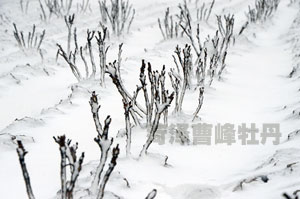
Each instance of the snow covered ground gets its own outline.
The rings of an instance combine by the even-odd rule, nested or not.
[[[207,199],[220,198],[224,199],[281,198],[284,192],[291,194],[300,187],[300,159],[299,134],[299,90],[300,84],[297,72],[291,79],[287,76],[298,63],[300,18],[299,3],[282,0],[276,12],[262,24],[250,24],[241,36],[236,37],[235,45],[231,46],[228,53],[226,68],[220,80],[215,79],[210,87],[205,88],[204,103],[197,119],[192,123],[192,115],[198,103],[198,91],[188,90],[183,103],[183,113],[175,116],[170,113],[169,124],[189,124],[206,123],[214,125],[228,123],[234,124],[237,130],[238,125],[255,123],[260,130],[263,123],[279,123],[281,135],[279,145],[272,145],[272,137],[264,144],[243,146],[238,138],[236,143],[230,146],[223,144],[214,145],[214,135],[210,146],[200,145],[172,143],[167,138],[165,144],[153,143],[149,149],[149,154],[139,159],[139,154],[146,139],[146,129],[137,127],[133,128],[131,157],[126,157],[125,149],[126,143],[125,137],[117,136],[119,130],[125,128],[124,111],[121,97],[110,78],[106,75],[106,88],[100,87],[99,82],[95,80],[78,82],[62,59],[55,61],[57,49],[56,42],[66,46],[67,32],[63,19],[54,17],[47,23],[40,21],[38,0],[30,0],[28,14],[22,14],[18,0],[0,0],[0,165],[0,198],[13,199],[27,198],[25,186],[16,151],[16,139],[22,140],[28,153],[26,161],[35,197],[40,199],[57,198],[57,193],[60,189],[60,159],[58,147],[51,137],[64,134],[75,142],[79,142],[79,152],[85,151],[84,165],[75,188],[75,198],[90,198],[84,190],[89,188],[91,180],[90,172],[96,168],[100,155],[99,148],[93,139],[97,135],[90,108],[89,101],[92,91],[97,92],[101,106],[99,114],[101,122],[110,114],[112,121],[108,135],[114,138],[114,146],[119,142],[121,152],[115,169],[107,185],[105,198],[122,198],[127,199],[144,198],[153,189],[157,189],[157,199],[186,199],[203,198]],[[168,70],[175,67],[172,56],[177,44],[181,46],[190,42],[186,37],[164,41],[156,19],[163,18],[166,8],[170,7],[171,12],[176,13],[177,7],[181,0],[131,0],[136,13],[130,32],[119,37],[111,36],[109,41],[108,62],[117,59],[118,45],[124,42],[122,59],[121,74],[127,89],[132,93],[139,81],[139,75],[142,58],[151,62],[153,67],[160,70],[163,64]],[[202,40],[209,34],[213,35],[217,27],[215,14],[235,14],[235,34],[247,20],[244,13],[254,4],[254,0],[216,0],[212,15],[207,23],[200,22]],[[37,25],[37,31],[46,30],[45,40],[42,45],[44,59],[36,52],[24,52],[19,49],[13,35],[13,26],[15,22],[20,30],[31,30],[33,24]],[[97,1],[91,1],[92,12],[75,15],[75,24],[78,34],[78,41],[83,43],[86,37],[86,29],[97,30],[100,17]],[[196,13],[194,0],[188,3],[192,14]],[[125,178],[129,181],[130,187],[126,185]],[[169,157],[165,167],[165,156]],[[199,3],[211,1],[200,0]],[[175,109],[172,103],[170,110]],[[192,129],[188,128],[192,137]],[[142,101],[141,95],[138,100]]]

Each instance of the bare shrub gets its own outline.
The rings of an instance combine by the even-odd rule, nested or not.
[[[256,0],[255,3],[255,7],[253,8],[252,9],[249,5],[248,11],[246,14],[247,17],[249,22],[252,23],[263,22],[269,17],[277,10],[280,0]]]
[[[211,0],[213,1],[209,4],[207,4],[203,3],[201,7],[197,9],[197,20],[202,21],[203,21],[207,22],[209,19],[211,15],[211,13],[215,3],[215,0]]]
[[[128,1],[120,0],[111,0],[111,4],[109,6],[106,2],[106,0],[102,0],[104,1],[99,1],[100,12],[102,21],[101,20],[100,24],[105,24],[109,22],[111,26],[113,34],[119,36],[125,32],[129,32],[131,25],[135,15],[135,10],[132,5],[132,4],[129,3],[129,0]]]
[[[65,18],[68,29],[68,43],[67,45],[68,49],[71,48],[72,35],[74,35],[74,50],[69,52],[69,53],[64,50],[60,44],[57,44],[58,48],[58,54],[64,59],[71,69],[73,74],[79,82],[83,80],[90,79],[94,79],[97,71],[97,65],[99,66],[100,74],[100,78],[99,78],[101,86],[105,86],[105,78],[104,74],[105,74],[106,57],[109,46],[106,46],[107,28],[103,27],[102,31],[97,31],[97,35],[95,36],[96,31],[91,31],[87,30],[87,34],[86,43],[84,46],[78,46],[76,28],[72,31],[72,26],[74,18],[72,17],[73,15]],[[93,49],[93,39],[95,38],[98,51],[99,60],[99,64],[96,65]],[[79,69],[78,65],[84,65],[84,69],[85,75],[81,75],[80,69]],[[83,62],[78,63],[77,60],[81,60]],[[89,59],[90,65],[88,62]]]
[[[20,49],[24,51],[32,49],[38,51],[38,53],[41,49],[41,46],[45,36],[45,30],[42,31],[42,33],[37,33],[36,31],[36,27],[34,24],[31,32],[29,31],[26,37],[23,31],[19,31],[15,23],[13,23],[14,28],[14,32],[13,33],[16,40]]]
[[[65,135],[61,136],[53,137],[55,141],[59,146],[60,153],[61,157],[60,171],[61,177],[60,175],[61,181],[61,198],[64,199],[73,199],[73,191],[75,187],[75,184],[82,168],[82,165],[84,157],[84,153],[82,153],[78,160],[77,155],[76,153],[78,148],[78,143],[71,145],[71,140],[67,139]],[[70,175],[68,175],[67,174],[67,167],[69,166]],[[71,177],[68,181],[67,178],[69,176]]]

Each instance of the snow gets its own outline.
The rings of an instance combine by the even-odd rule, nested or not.
[[[60,188],[60,156],[58,147],[51,137],[64,134],[74,142],[78,142],[80,151],[85,151],[84,165],[75,188],[75,198],[92,198],[85,190],[91,185],[92,179],[91,172],[95,172],[100,156],[100,151],[94,139],[97,135],[89,101],[92,91],[96,91],[100,107],[99,116],[102,125],[107,115],[112,116],[108,136],[114,138],[112,146],[120,145],[120,153],[116,166],[106,187],[105,198],[116,198],[115,195],[125,199],[145,198],[151,190],[157,189],[157,199],[169,199],[220,198],[224,199],[281,198],[283,192],[291,193],[299,188],[300,163],[299,133],[299,75],[297,71],[292,78],[288,78],[289,73],[299,64],[299,1],[290,4],[288,0],[281,0],[278,9],[272,17],[262,24],[251,24],[229,49],[225,69],[220,80],[215,79],[210,87],[205,88],[203,105],[194,123],[204,122],[214,125],[218,123],[231,123],[237,125],[255,123],[259,129],[263,123],[280,123],[281,144],[273,146],[271,138],[266,145],[242,146],[239,141],[231,146],[221,145],[202,146],[171,144],[167,141],[164,145],[152,144],[148,150],[148,155],[138,158],[139,154],[147,138],[147,130],[139,127],[132,128],[131,156],[126,157],[126,137],[116,137],[120,129],[125,129],[125,122],[122,98],[108,75],[106,75],[106,86],[101,88],[98,81],[86,80],[78,83],[63,59],[55,60],[58,42],[66,49],[67,31],[63,19],[54,17],[48,23],[40,22],[38,1],[30,0],[28,15],[21,13],[18,0],[1,0],[0,5],[0,113],[0,198],[18,199],[27,197],[24,183],[16,151],[16,140],[21,139],[28,153],[25,158],[33,189],[36,198],[49,199],[55,198]],[[182,47],[190,41],[186,37],[163,41],[157,22],[158,18],[163,18],[166,8],[170,6],[170,12],[175,13],[181,0],[155,0],[151,1],[131,0],[136,11],[136,15],[130,33],[119,37],[111,36],[109,41],[108,62],[112,62],[117,59],[119,43],[123,43],[121,74],[124,86],[129,93],[133,93],[139,81],[139,75],[142,58],[152,63],[153,70],[161,70],[162,65],[166,65],[166,72],[175,67],[172,56],[177,44]],[[249,5],[253,6],[254,0],[217,0],[208,23],[200,22],[202,41],[209,34],[214,34],[216,27],[215,14],[233,13],[235,17],[235,33],[247,21],[244,14]],[[25,54],[18,47],[13,37],[13,22],[17,24],[19,30],[31,30],[34,23],[37,27],[37,33],[46,28],[45,40],[42,45],[44,61],[37,52],[31,51]],[[97,1],[91,1],[92,12],[75,16],[79,44],[85,43],[86,29],[96,29],[100,18]],[[198,90],[187,90],[183,103],[183,114],[169,116],[169,122],[174,124],[187,122],[191,124],[193,114],[198,104]],[[196,13],[194,0],[189,5],[192,16]],[[261,180],[250,180],[259,176],[267,176],[268,182]],[[242,189],[234,190],[245,178],[248,183],[242,184]],[[143,97],[140,92],[137,101],[143,106]],[[171,90],[171,83],[166,76],[166,87]],[[169,110],[170,115],[174,109],[174,100]],[[165,156],[168,156],[168,166],[165,166]],[[126,184],[124,177],[129,181],[130,189]],[[95,58],[98,64],[98,55],[94,54]],[[80,70],[84,70],[83,64]]]

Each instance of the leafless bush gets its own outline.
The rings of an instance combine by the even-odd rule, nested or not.
[[[130,124],[129,113],[135,124],[140,126],[140,119],[146,118],[147,127],[151,127],[149,135],[145,145],[144,145],[140,155],[141,156],[147,152],[147,150],[153,141],[155,133],[157,130],[161,114],[164,114],[164,121],[167,122],[167,118],[168,116],[166,111],[173,99],[174,95],[173,92],[170,96],[168,91],[165,87],[165,68],[164,66],[161,72],[153,71],[150,63],[148,63],[148,76],[149,84],[150,88],[147,87],[147,77],[145,72],[146,68],[146,64],[143,59],[140,74],[140,78],[141,86],[137,86],[137,88],[132,97],[131,95],[130,95],[123,84],[119,71],[117,61],[108,64],[106,72],[108,73],[113,83],[122,97],[125,110],[125,114],[126,128],[127,132],[130,132],[131,125]],[[137,103],[136,99],[138,94],[140,90],[143,90],[146,109]],[[150,96],[149,98],[148,90],[150,90]],[[128,138],[128,144],[130,141]]]
[[[227,14],[229,15],[223,15],[223,21],[221,16],[217,16],[218,25],[220,34],[221,34],[222,38],[220,45],[221,46],[218,46],[216,40],[218,40],[218,38],[215,39],[213,43],[215,48],[217,49],[216,57],[220,63],[221,66],[218,73],[219,79],[226,65],[225,63],[229,45],[230,45],[231,41],[235,42],[234,41],[233,33],[234,23],[234,15]],[[216,37],[218,37],[218,36],[216,32]]]
[[[167,8],[164,19],[162,20],[163,22],[163,26],[160,19],[158,17],[158,21],[159,27],[160,29],[164,39],[170,39],[178,37],[179,23],[181,22],[174,21],[173,17],[174,16],[170,15],[170,11],[169,8]]]
[[[53,137],[55,141],[59,146],[60,153],[61,157],[60,171],[61,177],[60,175],[61,181],[61,198],[64,199],[73,199],[73,192],[75,185],[76,182],[81,170],[84,157],[84,153],[82,153],[78,160],[77,158],[77,154],[76,154],[78,147],[78,143],[71,145],[71,140],[67,139],[65,135],[61,136]],[[70,175],[67,174],[67,166],[69,166]],[[70,176],[70,180],[67,180],[68,176]]]
[[[182,111],[182,105],[184,98],[187,87],[188,89],[191,85],[191,81],[192,65],[192,61],[191,46],[186,44],[184,48],[183,49],[179,48],[179,46],[176,47],[175,52],[176,56],[173,55],[174,60],[175,64],[177,67],[180,74],[176,74],[173,69],[169,74],[169,75],[171,79],[172,86],[175,92],[176,97],[175,98],[176,102],[175,103],[175,113],[178,113]],[[181,71],[179,70],[179,66],[181,67]],[[178,87],[178,83],[180,84]],[[177,60],[176,58],[177,55]]]
[[[253,23],[262,22],[266,20],[269,17],[277,10],[280,0],[256,0],[254,9],[249,6],[249,9],[247,13],[246,14],[247,17],[249,22]]]
[[[63,17],[70,14],[70,11],[72,7],[73,0],[44,0],[43,2],[40,0],[39,1],[41,12],[40,17],[42,21],[49,21],[53,14],[54,15],[57,17]]]
[[[213,1],[209,4],[208,5],[204,3],[202,4],[201,8],[198,8],[197,11],[197,20],[201,21],[205,21],[207,22],[209,20],[213,7],[215,3],[215,0],[211,0]]]
[[[192,29],[191,23],[192,21],[191,15],[188,7],[187,4],[186,0],[183,0],[183,4],[179,4],[178,7],[180,11],[180,12],[181,13],[176,15],[179,21],[180,26],[184,29],[190,33],[191,33]]]
[[[31,32],[29,31],[26,37],[23,31],[19,31],[15,23],[13,23],[14,28],[14,32],[13,33],[18,45],[23,51],[33,49],[39,51],[41,50],[41,45],[44,39],[45,35],[45,30],[42,31],[42,33],[37,33],[36,31],[36,27],[34,24]]]
[[[123,102],[129,103],[131,101],[132,108],[129,109],[129,112],[134,121],[135,125],[139,125],[140,127],[140,122],[139,118],[143,118],[143,114],[144,116],[146,114],[146,110],[140,105],[135,101],[134,96],[130,95],[129,93],[123,84],[122,77],[121,79],[120,72],[120,66],[117,62],[117,61],[112,62],[114,63],[109,63],[106,67],[106,73],[108,73],[113,83],[116,87],[121,96],[122,96]]]
[[[144,92],[144,96],[145,102],[147,109],[147,115],[146,113],[147,121],[147,126],[151,126],[146,142],[143,147],[140,153],[140,157],[145,154],[146,154],[148,149],[153,141],[154,140],[156,131],[157,131],[161,115],[161,114],[165,113],[165,117],[164,121],[166,122],[168,116],[167,114],[167,110],[173,100],[174,96],[174,91],[169,96],[169,91],[165,87],[165,70],[164,66],[160,74],[158,71],[152,71],[151,63],[148,63],[148,79],[149,77],[151,96],[149,101],[146,85],[147,86],[145,73],[144,73],[146,65],[143,60],[142,64],[140,76],[140,80],[142,84],[142,88]]]
[[[93,38],[95,37],[98,48],[99,62],[100,78],[100,85],[105,87],[105,77],[104,79],[106,61],[106,57],[109,46],[106,48],[107,29],[104,27],[101,31],[97,31],[97,36],[95,36],[96,31],[91,31],[87,30],[87,40],[86,45],[78,47],[76,28],[75,28],[73,34],[72,31],[73,18],[69,16],[65,18],[68,29],[68,49],[70,48],[72,39],[71,36],[74,35],[74,50],[68,53],[63,49],[61,45],[57,44],[58,48],[58,53],[67,63],[71,69],[72,72],[78,81],[81,81],[87,79],[94,79],[97,71],[96,68],[97,68],[96,64],[92,44]],[[77,63],[77,60],[81,60],[84,66],[85,76],[81,75],[79,67],[79,63]],[[91,62],[88,65],[88,59]],[[91,73],[90,71],[89,67],[91,69]]]
[[[161,31],[162,35],[165,40],[168,39],[176,38],[180,36],[182,37],[184,34],[183,30],[180,29],[180,25],[181,26],[189,32],[191,32],[191,17],[190,12],[188,8],[186,0],[184,0],[183,3],[178,5],[179,11],[179,13],[174,16],[170,14],[170,11],[168,7],[167,10],[166,10],[164,20],[158,19],[158,24]]]
[[[233,34],[234,22],[234,16],[229,14],[228,15],[220,16],[217,15],[217,21],[218,29],[212,38],[209,34],[203,43],[200,40],[200,26],[198,23],[195,36],[192,32],[181,25],[181,27],[184,32],[189,39],[192,46],[197,55],[195,63],[195,68],[193,68],[191,52],[185,54],[191,60],[189,66],[182,70],[182,73],[179,69],[179,65],[176,60],[175,56],[173,56],[177,70],[172,69],[169,74],[171,81],[172,86],[175,92],[175,112],[180,112],[182,108],[182,103],[184,95],[186,88],[191,88],[193,74],[196,74],[197,86],[199,88],[199,92],[198,105],[193,115],[193,120],[196,118],[203,104],[204,94],[204,90],[206,81],[210,87],[217,74],[219,79],[220,79],[223,72],[226,66],[226,59],[228,51],[230,44],[234,44],[235,39]],[[177,55],[180,65],[182,65],[184,58],[180,57],[180,50],[177,49],[175,52]],[[188,52],[187,49],[184,51]]]
[[[92,182],[91,189],[92,193],[97,194],[97,199],[102,199],[104,195],[104,190],[107,182],[108,182],[110,175],[114,169],[117,163],[116,161],[118,157],[120,151],[118,145],[117,146],[113,148],[112,154],[112,158],[110,162],[109,166],[102,179],[101,181],[101,177],[108,157],[108,153],[113,143],[113,138],[109,139],[108,136],[108,132],[111,121],[110,115],[109,117],[108,115],[104,122],[104,125],[103,130],[99,118],[99,112],[100,106],[98,103],[97,95],[93,91],[90,101],[91,110],[98,135],[97,136],[94,140],[98,145],[101,151],[100,161],[95,173],[94,178]]]
[[[147,70],[148,74],[148,79],[150,83],[150,94],[151,92],[150,98],[148,94],[147,81],[147,77],[145,72],[146,70],[146,64],[144,60],[142,60],[142,65],[140,71],[140,77],[139,79],[141,83],[141,87],[143,91],[146,109],[146,115],[147,127],[151,126],[152,122],[154,109],[154,105],[156,98],[157,92],[158,92],[160,88],[162,90],[157,94],[160,94],[160,98],[162,103],[166,103],[168,95],[168,90],[166,90],[165,85],[165,67],[164,65],[160,73],[157,71],[153,71],[150,63],[149,61]],[[167,124],[168,113],[167,109],[163,112],[164,114],[164,123]]]
[[[111,0],[111,4],[107,6],[106,0],[102,0],[104,1],[99,1],[100,12],[102,21],[101,20],[100,24],[106,24],[108,20],[109,21],[112,28],[113,35],[114,34],[118,36],[119,36],[126,31],[129,32],[130,28],[131,25],[135,15],[135,10],[132,5],[132,4],[129,3],[129,0],[126,1],[122,0]]]
[[[17,152],[19,159],[20,164],[22,171],[23,177],[25,182],[27,194],[29,199],[35,199],[32,189],[31,182],[30,183],[30,178],[26,165],[25,160],[25,156],[28,152],[25,149],[21,141],[19,139],[17,142],[18,146],[17,148]]]

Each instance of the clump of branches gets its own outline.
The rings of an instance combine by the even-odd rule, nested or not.
[[[128,104],[131,102],[132,107],[129,110],[129,112],[134,121],[135,125],[141,126],[140,125],[140,119],[143,118],[146,113],[146,110],[140,105],[136,102],[135,97],[138,93],[139,92],[135,92],[135,95],[133,96],[128,92],[123,83],[120,73],[120,67],[119,60],[117,63],[116,59],[113,63],[109,63],[106,67],[106,73],[108,73],[113,83],[116,87],[118,91],[122,97],[123,101],[124,102]],[[117,59],[120,60],[120,59],[121,58]],[[136,90],[139,91],[139,90],[140,89]]]
[[[30,180],[30,177],[27,169],[25,160],[25,156],[28,152],[25,149],[21,141],[19,139],[17,142],[18,146],[16,150],[18,155],[20,164],[22,171],[23,177],[25,182],[27,194],[29,199],[35,199],[35,196],[34,196]]]
[[[119,36],[125,32],[125,31],[128,33],[135,15],[135,10],[132,5],[132,4],[129,3],[129,0],[126,1],[122,0],[111,0],[111,4],[107,6],[106,0],[101,1],[99,0],[99,4],[101,17],[102,21],[100,23],[101,25],[106,23],[109,22],[111,26],[113,34]]]
[[[60,171],[61,185],[61,199],[73,199],[73,193],[77,179],[79,175],[81,170],[84,157],[84,153],[82,153],[78,160],[77,155],[78,143],[71,145],[71,140],[67,139],[65,135],[61,136],[53,137],[56,143],[58,143],[61,157]],[[21,141],[17,141],[18,145],[17,152],[22,170],[23,175],[26,187],[27,193],[29,199],[35,199],[32,189],[30,181],[30,177],[26,167],[25,159],[25,155],[28,153],[25,149]],[[67,168],[69,167],[68,171],[71,173],[67,175]],[[68,179],[69,176],[69,181]]]
[[[42,31],[42,33],[37,33],[36,31],[36,27],[34,24],[31,32],[30,30],[26,36],[23,31],[19,31],[15,23],[13,23],[14,28],[14,32],[13,33],[16,40],[20,49],[24,50],[23,51],[32,49],[40,52],[41,48],[41,45],[44,39],[45,35],[45,30]]]
[[[248,12],[246,14],[247,17],[249,22],[252,23],[262,22],[266,20],[269,17],[277,10],[280,0],[256,0],[254,9],[249,6]]]
[[[67,52],[63,49],[61,45],[57,44],[58,48],[58,52],[57,54],[61,56],[67,63],[71,69],[72,72],[76,78],[79,82],[86,79],[94,79],[97,71],[97,67],[93,50],[93,39],[95,38],[98,51],[99,60],[99,64],[98,64],[100,72],[100,85],[105,87],[105,75],[106,57],[109,46],[106,46],[107,32],[107,28],[102,26],[102,31],[96,31],[98,32],[87,30],[87,34],[86,43],[84,46],[79,46],[77,41],[77,37],[76,28],[72,29],[73,22],[74,18],[74,15],[71,16],[65,17],[65,21],[68,28],[68,37]],[[82,75],[78,66],[77,60],[81,60],[80,64],[84,65],[85,75]],[[69,50],[71,49],[72,34],[73,35],[74,45],[74,51]],[[121,52],[121,46],[120,49]]]
[[[165,87],[165,70],[164,66],[160,74],[158,71],[152,71],[151,65],[149,61],[148,66],[148,77],[150,82],[151,88],[151,102],[149,99],[146,87],[145,75],[143,71],[145,70],[145,63],[142,63],[140,78],[143,78],[142,87],[143,87],[145,102],[147,109],[147,125],[151,122],[150,131],[147,138],[146,142],[143,147],[140,153],[140,157],[147,153],[148,149],[154,140],[156,131],[157,131],[161,115],[165,112],[165,120],[164,118],[165,124],[168,116],[167,114],[167,110],[174,98],[174,91],[169,96],[169,91]]]
[[[108,132],[111,121],[110,115],[109,117],[108,115],[104,122],[104,126],[103,129],[99,118],[99,114],[100,104],[99,106],[97,95],[93,92],[89,102],[91,107],[91,110],[96,129],[96,130],[98,134],[96,138],[94,140],[98,145],[100,149],[101,153],[99,165],[97,166],[91,186],[91,192],[97,195],[97,199],[102,199],[104,195],[104,193],[105,187],[109,179],[109,178],[117,163],[117,159],[120,151],[119,149],[119,145],[113,148],[112,153],[112,157],[109,165],[108,168],[103,177],[102,176],[103,171],[108,157],[108,153],[113,143],[113,138],[110,139],[108,136]]]
[[[165,87],[165,67],[163,67],[161,71],[153,71],[150,63],[148,63],[147,71],[148,73],[146,75],[146,64],[143,59],[140,74],[140,78],[141,86],[137,86],[137,88],[133,95],[130,95],[123,84],[120,74],[120,70],[119,65],[117,61],[108,64],[106,72],[108,73],[113,83],[122,97],[125,111],[126,131],[127,133],[131,132],[131,127],[129,114],[133,120],[135,124],[141,126],[140,120],[145,118],[146,120],[147,127],[151,127],[149,135],[145,145],[144,145],[140,155],[141,156],[147,152],[147,150],[153,141],[156,130],[157,131],[161,115],[164,114],[164,122],[167,122],[168,112],[167,114],[167,109],[170,105],[174,97],[174,92],[170,96],[168,91]],[[138,94],[142,90],[144,94],[145,108],[136,101]],[[127,137],[127,154],[131,153],[130,152],[130,138],[129,140],[130,135],[128,134]],[[147,84],[147,76],[148,74],[148,80],[151,84]],[[149,97],[148,89],[150,93]]]
[[[209,4],[205,4],[205,2],[203,3],[201,7],[197,9],[197,20],[202,21],[203,21],[207,22],[209,19],[213,8],[215,3],[215,0],[211,0],[213,1]]]
[[[178,6],[179,10],[179,14],[176,14],[174,18],[174,16],[170,14],[170,10],[168,7],[165,13],[165,17],[162,20],[158,18],[158,24],[161,31],[162,35],[165,40],[168,39],[176,38],[180,36],[183,37],[184,33],[181,29],[180,31],[180,26],[186,27],[185,28],[189,31],[191,31],[191,17],[190,12],[187,5],[187,2],[184,0],[183,5],[179,4]]]
[[[180,51],[177,46],[177,48],[175,52],[177,56],[178,62],[175,56],[173,56],[177,70],[177,72],[173,68],[169,74],[171,81],[172,86],[175,92],[175,112],[180,112],[182,108],[182,102],[185,91],[188,88],[192,88],[192,82],[194,74],[196,75],[197,85],[199,92],[198,105],[193,115],[193,120],[196,118],[203,104],[204,94],[204,90],[206,82],[210,87],[217,74],[219,80],[226,66],[226,60],[229,47],[231,43],[234,44],[234,37],[233,33],[234,23],[234,15],[227,14],[229,15],[217,16],[217,22],[218,28],[213,37],[212,38],[209,34],[203,43],[202,43],[200,39],[200,26],[201,25],[197,24],[196,34],[194,36],[190,30],[181,25],[182,29],[190,41],[191,45],[189,49],[192,47],[196,54],[195,68],[191,60],[188,67],[182,67],[183,64],[185,59],[188,59],[192,60],[191,53],[192,52],[186,53],[186,58],[184,56],[180,56]],[[182,72],[179,68],[179,64],[183,69]],[[184,51],[188,52],[187,49]]]
[[[229,15],[223,15],[223,21],[221,16],[217,16],[218,25],[220,34],[222,39],[220,45],[217,44],[219,44],[217,32],[214,40],[212,40],[214,46],[217,50],[216,51],[216,56],[218,60],[220,63],[220,68],[218,74],[219,78],[220,78],[222,73],[226,66],[225,62],[229,46],[232,40],[234,42],[233,32],[234,24],[234,15],[227,14]]]
[[[179,4],[178,7],[180,11],[180,13],[176,15],[179,21],[180,26],[184,28],[184,29],[190,33],[192,32],[192,28],[191,24],[192,20],[190,12],[188,7],[187,4],[186,0],[184,0],[183,3],[184,4]],[[182,34],[183,36],[183,33]]]
[[[39,1],[41,12],[40,17],[42,21],[49,21],[53,14],[54,15],[57,17],[61,17],[60,18],[70,14],[71,8],[72,8],[73,0],[44,0],[44,2],[43,2],[40,0]]]
[[[174,20],[172,15],[170,15],[170,11],[169,8],[167,8],[164,19],[162,21],[163,21],[163,26],[162,24],[161,19],[158,18],[158,22],[159,26],[160,29],[164,39],[170,39],[178,37],[179,23],[181,23]]]
[[[60,153],[61,157],[60,171],[61,177],[60,175],[61,181],[61,198],[64,199],[73,199],[73,191],[75,187],[75,184],[82,168],[82,164],[84,159],[84,153],[81,154],[79,158],[77,158],[77,155],[78,143],[71,145],[71,140],[67,139],[65,135],[61,136],[53,137],[55,141],[59,146]],[[67,167],[69,167],[70,175],[67,174]],[[68,176],[70,176],[70,180],[67,180]]]
[[[182,50],[178,45],[175,50],[176,57],[174,54],[173,56],[175,64],[177,68],[177,72],[176,74],[175,70],[171,70],[171,72],[169,72],[169,76],[171,80],[172,86],[174,90],[175,94],[175,106],[174,113],[178,113],[182,111],[182,106],[184,98],[186,91],[187,88],[190,88],[191,84],[192,70],[192,61],[191,46],[186,44],[184,48]]]

